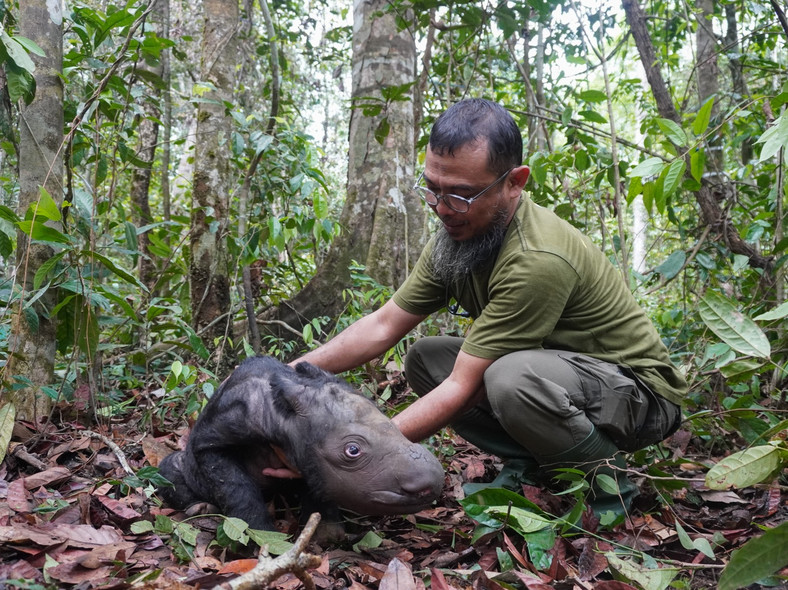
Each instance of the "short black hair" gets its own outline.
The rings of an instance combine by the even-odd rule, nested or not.
[[[484,140],[488,145],[488,167],[494,174],[501,175],[507,171],[522,164],[523,154],[523,143],[521,133],[510,113],[498,103],[486,99],[473,98],[463,100],[454,104],[438,117],[431,130],[429,144],[432,151],[440,155],[447,153],[451,155],[462,146],[475,141]]]

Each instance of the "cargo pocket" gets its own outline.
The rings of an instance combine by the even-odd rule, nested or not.
[[[678,430],[681,423],[681,411],[680,407],[655,393],[635,375],[631,369],[622,366],[622,371],[625,375],[629,375],[638,385],[638,389],[648,398],[648,411],[642,424],[637,430],[631,444],[633,448],[619,447],[624,450],[633,451],[660,442]]]
[[[621,450],[631,451],[651,443],[641,445],[640,432],[650,411],[650,399],[641,389],[633,378],[623,373],[616,365],[583,355],[568,354],[561,356],[575,371],[582,383],[585,400],[576,402],[594,425],[607,434]]]

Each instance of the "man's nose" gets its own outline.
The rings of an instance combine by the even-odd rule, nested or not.
[[[442,196],[438,201],[438,202],[433,208],[438,216],[442,218],[444,217],[454,215],[455,211],[446,205],[445,199]]]

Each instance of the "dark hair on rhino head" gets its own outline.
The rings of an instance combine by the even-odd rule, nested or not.
[[[438,117],[431,130],[429,144],[432,151],[440,155],[447,153],[451,155],[462,146],[475,141],[488,141],[488,166],[491,172],[501,176],[507,171],[522,164],[523,154],[523,145],[521,133],[510,113],[502,105],[486,99],[473,98],[463,100],[453,105]]]

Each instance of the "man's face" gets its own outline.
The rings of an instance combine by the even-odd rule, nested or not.
[[[526,166],[515,169],[510,175],[471,204],[467,212],[459,213],[448,207],[442,199],[432,208],[439,217],[448,235],[455,241],[463,241],[483,235],[490,230],[494,221],[504,218],[506,223],[510,221],[516,207],[517,201],[528,174]],[[451,155],[447,153],[440,155],[427,148],[425,160],[424,183],[429,189],[442,194],[452,193],[462,197],[471,198],[497,180],[498,176],[487,168],[487,141],[480,141],[463,145]],[[521,184],[510,177],[520,170],[526,170]]]

